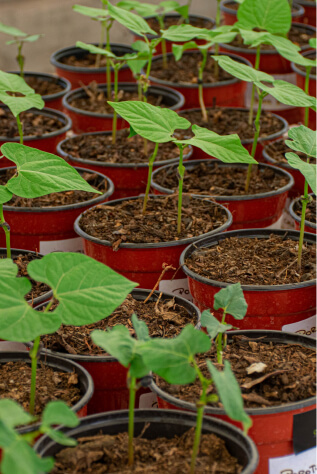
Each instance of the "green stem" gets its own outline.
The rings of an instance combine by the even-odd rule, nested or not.
[[[128,433],[128,466],[132,466],[134,462],[134,451],[133,447],[134,427],[134,413],[136,393],[136,378],[130,376],[130,372],[128,373],[129,387],[129,410]]]
[[[104,41],[105,32],[106,28],[106,22],[101,22],[101,31],[99,43],[98,47],[101,48],[102,48]],[[96,56],[95,65],[96,68],[99,68],[100,66],[101,54],[98,53]]]
[[[149,160],[149,168],[148,173],[147,184],[144,198],[143,205],[143,215],[145,214],[147,205],[149,192],[150,190],[153,167],[153,164],[157,155],[159,143],[156,143],[155,146],[154,151]]]
[[[20,139],[20,144],[23,144],[23,130],[19,115],[17,115],[16,118],[17,125]]]
[[[183,183],[183,179],[185,171],[185,167],[183,165],[183,155],[184,145],[177,145],[180,151],[178,170],[179,187],[178,200],[178,212],[177,231],[179,235],[181,232],[181,226],[182,206],[182,199]]]
[[[197,410],[196,423],[194,440],[191,461],[190,474],[194,474],[195,470],[196,461],[199,450],[201,435],[203,419],[204,408],[206,404],[206,391],[209,384],[206,379],[205,380],[203,376],[202,390],[202,394],[199,401],[197,405]],[[198,375],[200,370],[199,369]]]
[[[254,110],[253,111],[254,106],[255,92],[256,88],[254,84],[252,86],[251,100],[249,113],[249,117],[248,121],[251,126],[253,118]],[[259,70],[260,58],[260,44],[257,48],[256,52],[255,67],[256,70]]]
[[[22,54],[22,52],[23,42],[19,42],[21,43],[18,43],[18,52],[17,59],[16,57],[20,70],[20,75],[23,79],[24,77],[24,57]]]
[[[217,0],[217,4],[216,21],[216,27],[218,28],[220,25],[221,17],[221,13],[220,8],[221,0]]]
[[[263,92],[259,94],[259,97],[258,108],[255,123],[255,127],[256,131],[255,132],[252,146],[251,155],[254,159],[255,155],[257,146],[258,139],[260,134],[260,120],[262,105],[263,99],[268,94]],[[248,192],[249,188],[252,170],[252,165],[250,164],[249,163],[248,168],[245,189],[246,193]]]
[[[219,364],[222,364],[223,362],[223,356],[222,358],[223,350],[223,346],[222,342],[223,338],[223,333],[219,333],[217,337],[217,342],[216,340],[217,346],[217,360]],[[223,314],[221,324],[224,324],[225,320],[226,312],[224,309]]]
[[[7,252],[7,258],[11,258],[11,254],[10,235],[10,226],[6,223],[3,212],[3,204],[0,204],[0,225],[3,229],[5,233],[6,246]]]
[[[108,100],[111,100],[111,60],[107,58],[106,65],[106,70],[107,90],[107,94]],[[106,50],[110,52],[111,51],[110,44],[110,29],[112,25],[112,21],[107,25],[106,30]]]
[[[298,269],[301,270],[302,249],[303,245],[304,233],[305,224],[306,208],[309,201],[308,188],[308,183],[305,179],[304,191],[304,195],[301,200],[302,204],[301,222],[300,227],[300,234],[298,248]]]
[[[119,64],[113,64],[114,72],[114,101],[117,102],[118,100],[118,73],[120,66]],[[113,116],[112,135],[112,144],[116,143],[117,123],[117,114],[115,110]]]
[[[306,67],[305,86],[305,91],[309,96],[309,80],[310,76],[311,66]],[[309,107],[305,107],[305,113],[304,124],[307,128],[308,127],[309,117]]]
[[[204,101],[203,92],[203,73],[206,65],[207,59],[207,50],[201,50],[201,51],[203,58],[199,69],[198,76],[198,84],[199,102],[202,114],[202,117],[204,122],[208,122],[208,117]]]

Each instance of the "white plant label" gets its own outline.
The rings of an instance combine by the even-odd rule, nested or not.
[[[269,474],[317,474],[316,448],[313,448],[306,451],[302,452],[297,455],[294,454],[282,457],[269,459]]]
[[[313,316],[299,322],[294,323],[285,325],[282,327],[282,331],[300,334],[316,338],[316,315]],[[316,473],[317,474],[317,470]]]
[[[45,255],[46,254],[56,251],[73,252],[78,252],[83,253],[84,249],[83,248],[83,241],[81,237],[72,238],[68,239],[52,241],[40,241],[40,247],[39,252]]]
[[[159,291],[165,292],[173,295],[182,297],[192,302],[193,302],[193,299],[191,294],[190,294],[187,277],[182,279],[168,280],[162,280],[159,284]]]
[[[152,408],[158,408],[157,400],[157,396],[155,393],[151,392],[152,393],[146,393],[141,395],[139,399],[139,408],[145,409]]]

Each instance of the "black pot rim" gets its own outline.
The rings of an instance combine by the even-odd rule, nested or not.
[[[224,12],[230,14],[234,16],[237,16],[237,10],[234,10],[228,7],[227,4],[234,3],[234,0],[223,0],[221,1],[220,10]],[[293,8],[297,8],[297,10],[296,12],[292,12],[292,18],[296,18],[299,16],[305,15],[304,14],[304,8],[298,3],[293,3]]]
[[[198,84],[181,84],[157,78],[154,76],[150,75],[149,79],[153,84],[158,85],[162,85],[173,88],[177,87],[183,89],[198,89]],[[213,88],[221,86],[227,86],[238,83],[243,81],[237,78],[233,77],[230,79],[213,83],[203,83],[203,88]],[[249,66],[253,66],[248,60],[233,53],[228,53],[220,52],[219,55],[223,55],[228,56],[240,62]],[[189,51],[185,51],[182,55],[200,54],[200,51],[194,50]],[[153,58],[152,63],[161,60],[163,56],[161,55],[157,55]],[[167,53],[167,58],[173,56],[173,53]]]
[[[141,250],[158,248],[173,247],[189,244],[196,241],[202,237],[200,236],[197,237],[193,237],[176,241],[176,240],[167,242],[153,243],[141,243],[137,244],[131,243],[122,243],[119,248],[132,249],[143,249]],[[108,247],[112,247],[111,241],[102,240],[95,237],[89,235],[80,228],[79,222],[83,214],[94,208],[91,208],[79,215],[74,224],[74,229],[77,234],[81,237],[92,242]],[[228,209],[220,204],[210,201],[211,202],[216,205],[219,205],[226,213],[227,217],[227,221],[223,225],[218,228],[203,235],[207,237],[222,232],[226,229],[229,228],[232,222],[232,216]],[[140,199],[140,196],[136,196],[132,197],[123,198],[107,202],[107,206],[115,205],[117,203],[127,200],[131,200]],[[160,197],[160,196],[150,194],[149,197],[156,199]],[[195,195],[194,199],[198,199]]]
[[[260,168],[273,168],[276,174],[285,175],[289,178],[289,183],[277,190],[264,193],[254,194],[250,195],[236,196],[198,195],[196,196],[206,197],[210,197],[216,200],[216,202],[240,201],[244,201],[267,198],[281,194],[291,189],[294,184],[294,177],[288,172],[278,167],[263,163],[259,163],[257,166]],[[193,160],[184,162],[185,169],[192,166],[197,165],[200,163],[205,163],[211,166],[215,166],[216,164],[220,167],[245,168],[248,166],[247,164],[233,163],[232,164],[219,162],[219,160],[202,159],[200,160]],[[154,182],[155,175],[159,173],[163,169],[171,168],[171,167],[176,165],[166,165],[155,170],[152,175],[151,187],[165,194],[173,194],[172,190],[163,187]]]
[[[227,332],[229,340],[231,335],[238,335],[245,334],[251,337],[259,337],[267,334],[269,335],[268,342],[273,338],[277,339],[279,335],[285,335],[285,340],[287,337],[296,344],[301,343],[295,341],[303,339],[302,344],[306,343],[306,347],[315,346],[315,340],[307,336],[299,335],[295,333],[291,333],[273,330],[236,330]],[[276,414],[279,413],[307,407],[316,403],[315,397],[311,397],[304,400],[273,407],[261,408],[245,408],[246,413],[251,416]],[[183,401],[167,393],[158,387],[154,381],[152,381],[150,386],[151,390],[164,400],[172,404],[176,401],[178,406],[180,406],[184,409],[192,411],[196,411],[196,407],[194,403]],[[207,406],[204,411],[204,415],[224,415],[225,411],[221,408]]]
[[[300,224],[301,220],[301,218],[295,213],[294,208],[295,204],[299,201],[300,201],[301,197],[299,197],[291,201],[289,208],[289,212],[291,216],[296,222]],[[317,225],[312,222],[305,220],[305,226],[310,228],[316,231],[317,229]],[[311,196],[313,196],[313,193],[310,193]]]
[[[190,278],[201,283],[211,286],[221,288],[225,288],[230,285],[230,283],[222,282],[216,280],[208,279],[193,272],[185,264],[185,259],[193,250],[206,245],[203,245],[207,239],[206,246],[217,245],[222,239],[233,237],[263,238],[268,237],[273,233],[282,236],[287,235],[287,237],[291,237],[295,240],[299,240],[300,232],[295,230],[275,229],[263,229],[243,229],[224,232],[226,233],[203,238],[195,242],[195,246],[189,245],[182,253],[180,257],[180,264],[185,274]],[[274,285],[240,285],[243,291],[257,292],[262,291],[272,292],[275,291],[287,291],[316,285],[316,280],[311,280],[294,284]],[[316,236],[313,234],[305,233],[304,237],[304,241],[314,243],[316,242]],[[211,243],[210,240],[214,240]]]
[[[76,52],[81,52],[86,51],[81,48],[77,47],[75,45],[63,48],[56,51],[52,54],[50,58],[50,62],[54,67],[65,70],[70,72],[85,73],[89,74],[94,73],[106,73],[106,67],[95,68],[93,67],[78,67],[65,64],[61,62],[56,58],[61,57],[66,57],[72,55]],[[112,50],[123,48],[121,49],[125,48],[127,53],[132,53],[133,49],[128,45],[123,44],[119,43],[110,43]],[[88,43],[98,47],[100,43]],[[120,69],[127,69],[129,66],[125,65]],[[89,54],[88,50],[86,54]]]
[[[70,141],[73,137],[69,137],[58,143],[57,148],[57,153],[65,159],[68,159],[74,162],[78,163],[82,163],[86,165],[91,165],[103,167],[108,168],[134,168],[148,168],[148,162],[140,163],[116,163],[102,162],[80,158],[75,157],[70,154],[63,151],[62,146],[65,142]],[[153,167],[154,169],[158,167],[174,163],[180,161],[177,157],[166,160],[154,162]],[[97,135],[109,135],[113,132],[109,131],[102,131],[100,132],[89,132],[76,135],[76,137],[80,136]],[[188,144],[189,152],[183,156],[183,160],[188,160],[191,156],[193,152],[193,149],[191,145]],[[118,133],[121,131],[127,129],[123,129],[116,132]]]
[[[301,5],[302,5],[310,7],[315,7],[315,9],[317,5],[312,2],[305,0],[295,0]]]
[[[284,169],[291,170],[295,171],[295,169],[291,167],[288,163],[289,162],[283,163],[285,162],[279,162],[273,158],[269,155],[268,148],[269,146],[274,144],[275,142],[274,143],[270,143],[266,145],[263,149],[262,154],[265,160],[267,160],[269,163],[282,168]],[[279,142],[285,141],[282,137],[280,140],[276,140],[276,143]]]
[[[41,351],[42,354],[47,354],[56,355],[62,358],[70,359],[78,363],[89,362],[99,362],[103,363],[108,362],[118,362],[118,360],[110,355],[86,355],[76,354],[62,353],[51,350],[52,349],[42,348]],[[162,298],[170,299],[174,298],[176,303],[183,306],[188,312],[191,310],[197,315],[196,327],[199,324],[200,320],[201,313],[198,307],[196,306],[190,301],[180,296],[170,294],[157,290],[153,292],[153,296],[159,297],[162,292]],[[140,296],[145,298],[150,294],[152,290],[138,288],[134,288],[130,294],[134,297]],[[39,310],[48,303],[45,302],[33,309]],[[30,346],[34,344],[31,343]]]
[[[299,68],[298,65],[293,62],[291,62],[291,67],[292,69],[295,73],[304,77],[306,77],[306,73]],[[308,50],[301,54],[305,57],[310,55],[310,54],[315,51],[312,49]],[[312,73],[313,69],[311,69],[309,76],[310,79],[316,80],[316,75]]]
[[[209,417],[204,417],[202,426],[203,430],[207,430],[212,427],[212,432],[218,436],[230,440],[237,445],[238,443],[243,446],[246,457],[249,458],[248,464],[241,472],[241,474],[253,474],[258,464],[259,456],[254,441],[235,426],[222,420]],[[194,426],[196,422],[196,414],[184,412],[179,410],[151,409],[134,409],[135,422],[144,422],[171,423],[175,422],[190,427]],[[84,434],[84,429],[92,424],[95,425],[97,429],[101,429],[105,424],[108,425],[128,423],[128,410],[119,410],[91,415],[81,419],[79,427],[73,428],[65,428],[61,430],[67,432],[69,436],[75,436],[79,431],[79,435]],[[35,451],[41,456],[43,456],[48,435],[43,435],[36,443],[34,447]],[[56,443],[50,439],[48,447]]]
[[[65,78],[53,75],[54,74],[36,72],[30,71],[26,71],[25,73],[24,71],[24,76],[43,78],[43,80],[47,80],[49,82],[54,79],[57,83],[57,84],[63,86],[64,89],[62,91],[51,94],[41,96],[42,98],[45,102],[50,101],[61,98],[68,92],[71,90],[71,83]],[[10,73],[18,75],[20,74],[19,71],[10,71]]]
[[[31,107],[27,112],[31,112],[36,115],[42,115],[56,119],[63,123],[64,125],[63,127],[57,130],[42,135],[24,136],[23,140],[24,144],[28,144],[26,142],[34,140],[43,140],[55,137],[67,132],[71,129],[72,125],[72,121],[67,115],[60,111],[46,107],[40,110]],[[0,136],[0,141],[9,142],[15,142],[19,143],[20,139],[18,136],[11,138],[4,136]],[[2,109],[9,110],[7,106],[1,104],[0,106]]]
[[[113,114],[105,114],[94,112],[89,111],[71,106],[68,101],[72,96],[78,96],[87,95],[84,88],[82,87],[70,91],[65,95],[64,95],[62,103],[64,108],[79,115],[91,116],[97,118],[113,118]],[[185,100],[184,96],[179,92],[171,88],[158,85],[154,84],[149,86],[148,93],[153,93],[151,94],[159,93],[158,89],[162,92],[171,95],[175,97],[176,104],[175,104],[168,108],[175,111],[184,106]],[[129,90],[135,89],[137,91],[138,87],[136,83],[121,82],[117,84],[119,88]],[[106,90],[108,84],[102,83],[104,84],[98,84],[98,88],[102,90]],[[112,90],[114,85],[111,84]]]
[[[76,209],[92,204],[96,204],[103,201],[112,195],[114,191],[114,185],[111,179],[99,172],[89,169],[78,167],[74,167],[78,172],[82,171],[94,174],[98,174],[101,178],[107,180],[107,191],[101,195],[89,200],[78,203],[63,205],[52,207],[21,207],[9,206],[5,204],[3,206],[4,211],[17,212],[35,213],[58,212]],[[8,167],[4,168],[0,168],[0,176],[1,172],[10,169],[15,169],[15,167]]]
[[[259,137],[258,142],[259,143],[270,140],[270,141],[274,140],[279,137],[285,133],[289,130],[289,125],[286,119],[283,117],[275,113],[268,111],[263,110],[264,114],[265,112],[275,117],[283,124],[283,128],[279,131],[271,134],[265,137]],[[249,111],[249,109],[244,107],[230,107],[218,106],[217,108],[228,110],[232,110]],[[179,112],[179,115],[181,115],[185,112],[196,111],[200,111],[200,108],[194,108],[192,109],[184,109]],[[243,145],[248,144],[252,144],[254,140],[253,139],[241,139],[241,142]],[[212,107],[206,107],[207,111],[209,110],[207,109],[212,109]]]

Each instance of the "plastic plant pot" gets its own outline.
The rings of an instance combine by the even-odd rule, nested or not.
[[[189,22],[192,26],[196,26],[197,22],[202,19],[203,24],[200,26],[203,28],[213,29],[215,26],[215,21],[211,18],[200,15],[189,14]],[[166,40],[166,52],[168,53],[172,52],[172,43],[181,45],[185,42],[173,42]],[[176,13],[169,13],[163,18],[167,19],[176,19],[180,20],[181,16]],[[155,49],[155,55],[159,55],[162,54],[162,42]],[[150,41],[159,37],[158,35],[147,34],[146,36]],[[144,18],[147,21],[153,19],[155,19],[155,15],[151,16],[148,16]],[[195,40],[196,43],[200,45],[207,42],[203,40]],[[134,41],[142,39],[142,37],[137,35],[133,35],[135,36]],[[178,25],[178,21],[174,23]]]
[[[181,253],[186,247],[186,246],[199,240],[202,236],[193,237],[186,239],[176,240],[168,242],[139,244],[131,243],[122,243],[117,251],[113,250],[111,242],[107,240],[101,240],[89,235],[80,228],[79,222],[84,212],[76,220],[74,226],[75,232],[84,240],[84,253],[89,256],[107,265],[111,268],[132,281],[139,283],[140,288],[153,289],[162,273],[164,263],[171,265],[176,269],[178,269],[175,281],[184,279],[185,275],[179,267],[179,258]],[[203,235],[213,235],[223,232],[230,227],[232,220],[231,214],[225,207],[217,204],[227,214],[227,221],[220,227]],[[139,199],[137,197],[131,197],[107,202],[107,206],[114,206],[125,200]],[[164,275],[164,281],[174,280],[175,270],[168,270]],[[200,199],[195,196],[194,199]]]
[[[175,410],[159,410],[148,409],[144,410],[135,410],[134,421],[135,438],[143,433],[142,437],[149,439],[154,439],[158,437],[165,437],[170,438],[181,435],[196,425],[196,415]],[[231,455],[235,456],[243,467],[241,474],[252,474],[256,469],[258,462],[258,454],[255,445],[252,440],[239,429],[221,420],[213,420],[208,417],[203,417],[202,433],[213,433],[224,440],[227,448]],[[112,435],[128,431],[128,410],[123,410],[110,413],[105,413],[98,415],[93,415],[80,420],[80,425],[74,429],[61,429],[69,436],[77,438],[92,436],[102,433]],[[63,447],[53,442],[46,435],[38,441],[34,447],[35,451],[42,457],[56,455]],[[149,425],[145,430],[148,423]]]
[[[57,77],[52,74],[41,73],[33,72],[24,72],[25,79],[35,77],[40,80],[56,84],[64,88],[62,91],[52,94],[42,95],[42,99],[43,99],[45,103],[45,107],[57,110],[63,111],[62,100],[63,96],[71,90],[71,83],[66,79],[61,77]],[[14,71],[11,73],[19,75],[19,71]]]
[[[272,285],[241,285],[248,305],[246,317],[239,322],[239,329],[264,329],[283,330],[283,326],[300,322],[316,314],[316,279],[294,284]],[[221,288],[227,287],[228,283],[205,278],[190,270],[185,263],[186,259],[198,248],[215,246],[225,238],[238,237],[236,238],[267,239],[271,234],[299,241],[299,232],[294,230],[276,229],[252,229],[250,230],[243,230],[229,231],[224,234],[200,239],[195,245],[188,246],[183,252],[180,258],[180,263],[184,272],[187,276],[190,291],[194,301],[201,311],[209,308],[213,308],[214,296]],[[314,244],[317,238],[311,234],[305,233],[304,242]],[[236,321],[229,315],[227,321],[235,327]],[[219,316],[216,311],[214,316]]]
[[[286,133],[288,132],[289,126],[288,122],[282,117],[276,114],[270,114],[277,118],[280,122],[282,127],[280,131],[259,138],[256,151],[255,158],[258,161],[262,161],[263,148],[270,142],[280,138]],[[192,159],[210,159],[211,157],[202,150],[194,146],[193,149]],[[253,141],[253,137],[252,139],[241,139],[242,145],[251,153]],[[234,110],[240,110],[247,111],[250,110],[242,107],[236,108],[235,106]],[[180,115],[183,115],[187,110],[185,109],[180,112]],[[223,110],[228,110],[233,109],[230,107],[224,107]],[[196,111],[200,111],[200,108],[190,110]],[[207,111],[208,114],[208,108]]]
[[[73,361],[85,368],[92,377],[94,384],[94,393],[88,405],[88,414],[92,414],[128,408],[129,402],[129,392],[127,388],[127,369],[120,364],[115,358],[109,355],[83,355],[55,352],[49,349],[43,348],[42,354],[56,355],[67,360]],[[192,319],[193,325],[198,325],[200,321],[200,311],[193,303],[181,297],[155,291],[149,301],[157,301],[160,297],[160,301],[169,301],[174,298],[175,303],[185,308]],[[152,290],[135,289],[130,293],[137,301],[144,301]],[[140,388],[136,395],[136,406],[139,406],[140,395],[149,392],[149,389],[144,389]],[[40,309],[46,304],[42,304],[35,309]]]
[[[55,154],[56,150],[57,144],[66,137],[66,132],[70,130],[72,126],[71,118],[59,111],[47,108],[40,110],[31,108],[28,112],[32,112],[35,116],[42,115],[60,121],[63,126],[57,130],[43,135],[33,136],[24,136],[24,144],[31,147],[44,151]],[[11,142],[19,143],[20,140],[18,136],[12,138],[4,136],[0,136],[0,148],[3,143]],[[3,156],[0,161],[0,169],[14,165],[14,163]],[[10,110],[5,106],[0,104],[0,108],[6,111]]]
[[[232,8],[232,5],[238,4],[232,0],[222,0],[220,8],[222,13],[223,23],[226,25],[233,25],[237,20],[237,9]],[[296,11],[292,11],[292,20],[297,22],[301,22],[303,18],[305,13],[304,9],[301,5],[293,3],[292,7]]]
[[[136,196],[144,192],[145,192],[148,173],[148,163],[110,163],[92,160],[82,157],[77,158],[63,151],[63,144],[64,144],[71,139],[67,138],[58,144],[57,153],[62,157],[70,164],[78,168],[83,167],[96,171],[110,177],[113,182],[115,187],[112,199],[120,199],[120,198]],[[171,158],[173,159],[155,162],[153,166],[153,170],[165,165],[178,162],[178,158]],[[189,151],[183,158],[184,161],[190,159],[193,151],[192,147],[190,145]],[[91,135],[109,135],[112,133],[110,132],[95,132]],[[91,134],[82,134],[86,136]]]
[[[107,177],[99,173],[99,181],[107,180],[107,191],[101,195],[83,202],[66,205],[47,207],[17,207],[4,204],[3,207],[7,222],[11,228],[11,245],[18,248],[23,247],[29,250],[36,251],[46,254],[55,251],[82,251],[81,239],[77,236],[73,229],[73,223],[79,214],[93,205],[107,201],[114,191],[114,186],[111,180]],[[76,168],[79,173],[87,172],[92,174],[92,171],[84,168]],[[3,232],[0,235],[0,245],[5,245],[5,236]]]
[[[293,200],[290,205],[289,208],[289,212],[292,218],[294,219],[295,223],[295,228],[296,230],[300,230],[301,217],[295,212],[294,207],[296,203],[300,200],[300,198],[296,198],[298,199]],[[316,224],[307,220],[305,220],[305,226],[304,228],[305,232],[316,234],[317,232],[317,228]]]
[[[316,25],[316,4],[314,1],[304,0],[297,0],[300,5],[304,7],[305,12],[304,14],[304,18],[302,19],[303,23],[311,25],[315,27]]]
[[[246,91],[247,83],[234,77],[224,81],[212,83],[204,83],[204,98],[205,106],[208,107],[216,105],[219,106],[244,107],[244,96]],[[166,86],[178,91],[185,97],[185,106],[182,108],[199,108],[198,84],[181,84],[159,79],[154,76],[150,75],[149,79],[153,84]],[[229,56],[233,59],[247,65],[251,66],[249,61],[235,54],[231,54],[226,53],[226,56]],[[184,51],[183,58],[187,55],[200,55],[200,51]],[[162,54],[153,58],[152,65],[156,62],[162,60]],[[172,57],[173,53],[168,53],[167,58]]]
[[[230,230],[269,227],[279,220],[283,212],[288,194],[294,183],[293,177],[286,171],[279,168],[264,164],[259,164],[259,171],[271,168],[280,176],[288,178],[288,183],[284,186],[277,190],[264,193],[238,196],[216,196],[204,195],[227,207],[232,215],[233,219]],[[184,163],[187,173],[201,163],[211,168],[217,167],[232,170],[233,175],[236,168],[247,168],[247,165],[239,164],[227,164],[214,160],[195,160]],[[168,165],[158,169],[153,173],[151,186],[155,194],[173,194],[174,190],[163,187],[157,183],[157,177],[162,170],[166,172],[176,174],[177,170],[177,165]]]
[[[112,131],[113,114],[96,113],[74,107],[70,104],[71,100],[81,98],[87,97],[87,94],[84,88],[79,88],[68,93],[63,100],[63,105],[65,110],[72,120],[73,125],[72,130],[77,134],[89,132],[106,131]],[[178,111],[184,104],[184,98],[181,93],[167,87],[153,86],[148,87],[148,94],[160,97],[162,97],[162,104],[172,110]],[[136,95],[138,91],[138,86],[134,83],[118,83],[118,89],[131,93],[135,91]],[[118,115],[117,124],[117,129],[127,128],[130,125]],[[107,85],[102,83],[99,87],[100,90],[106,92]]]
[[[294,416],[310,411],[314,418],[314,409],[316,406],[316,400],[314,396],[305,400],[273,407],[257,408],[245,408],[246,413],[252,418],[253,424],[248,433],[250,437],[256,444],[259,454],[259,464],[255,474],[267,474],[280,471],[269,471],[269,459],[272,459],[289,455],[294,453],[293,444],[293,424]],[[233,335],[243,335],[253,339],[260,338],[265,341],[282,344],[296,344],[313,349],[315,349],[315,343],[314,339],[302,335],[272,331],[258,330],[244,331],[230,331],[228,334],[228,341],[229,345]],[[196,410],[194,403],[187,402],[179,399],[169,394],[161,389],[152,381],[151,387],[152,391],[157,394],[158,400],[158,407],[164,409],[194,411]],[[237,426],[241,426],[241,424],[232,420],[227,416],[222,408],[207,406],[204,413],[205,415],[221,419]],[[284,472],[293,472],[284,470]]]
[[[104,84],[106,76],[106,67],[84,67],[67,65],[63,62],[69,57],[74,56],[78,59],[81,59],[90,54],[87,51],[75,46],[72,46],[63,48],[53,53],[50,59],[51,64],[55,67],[55,71],[58,76],[67,79],[71,84],[74,89],[82,86],[82,84],[87,85],[93,81]],[[126,45],[114,43],[110,45],[113,53],[117,55],[122,55],[135,52],[132,48]],[[128,66],[124,65],[119,72],[119,81],[124,82],[133,82],[134,80],[132,73]],[[114,79],[114,74],[111,68],[111,83]],[[90,43],[96,46],[100,45],[97,43]],[[105,43],[102,47],[106,47]]]

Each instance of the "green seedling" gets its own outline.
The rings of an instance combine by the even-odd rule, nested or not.
[[[298,152],[304,153],[308,159],[305,163],[296,153],[290,152],[286,153],[285,155],[288,161],[289,165],[298,170],[302,173],[305,179],[304,194],[301,198],[302,209],[300,229],[300,234],[298,250],[298,263],[299,271],[301,268],[302,250],[303,244],[305,221],[305,214],[307,205],[310,201],[311,197],[308,193],[308,185],[310,186],[314,194],[316,195],[316,165],[309,162],[310,158],[317,158],[316,149],[316,132],[310,129],[303,125],[290,129],[288,135],[291,140],[286,140],[285,142],[288,147]]]
[[[153,163],[155,159],[157,148],[160,143],[173,142],[179,149],[180,157],[179,155],[178,176],[179,181],[178,196],[178,213],[177,232],[181,232],[182,197],[183,183],[185,168],[183,165],[183,153],[186,146],[191,145],[195,146],[201,149],[209,155],[217,158],[224,162],[231,163],[257,163],[242,145],[238,135],[234,134],[226,136],[221,136],[204,128],[194,125],[192,126],[193,138],[185,140],[178,139],[173,135],[177,129],[186,130],[191,126],[190,122],[173,111],[166,108],[164,109],[147,103],[134,101],[127,101],[118,103],[109,102],[112,107],[129,123],[132,135],[138,134],[142,137],[155,143],[156,144],[154,153],[150,159],[147,186],[143,206],[143,213],[145,213],[150,187],[152,173]]]
[[[10,232],[10,228],[5,220],[3,212],[3,205],[11,199],[13,195],[30,199],[46,195],[55,192],[59,192],[73,190],[81,190],[89,192],[102,194],[92,187],[82,178],[78,172],[63,159],[52,154],[16,143],[4,143],[1,148],[2,155],[15,163],[17,167],[15,175],[4,185],[0,185],[0,226],[4,230],[6,239],[7,257],[11,259]],[[18,79],[20,77],[12,75]]]
[[[38,421],[38,418],[31,415],[23,410],[21,406],[13,400],[7,399],[0,399],[0,446],[2,450],[2,458],[0,463],[0,467],[2,474],[11,474],[15,472],[21,474],[38,474],[51,472],[54,465],[54,458],[40,458],[31,447],[36,437],[40,435],[46,434],[54,441],[62,445],[69,446],[75,446],[77,443],[75,439],[67,437],[62,431],[54,429],[54,425],[62,425],[73,428],[79,424],[79,420],[74,412],[62,401],[53,401],[48,403],[43,412],[40,422],[40,426],[35,430],[25,434],[19,434],[17,427]]]
[[[18,50],[16,58],[19,66],[20,71],[20,75],[23,79],[24,75],[24,66],[25,58],[22,54],[22,50],[24,43],[31,43],[37,41],[41,37],[45,35],[41,34],[29,35],[14,27],[9,26],[4,24],[0,22],[0,32],[13,37],[14,39],[6,42],[7,45],[15,44]]]
[[[31,290],[31,283],[27,277],[16,277],[18,270],[17,265],[5,259],[0,260],[0,291],[1,295],[0,306],[0,330],[2,339],[10,341],[25,342],[34,341],[33,347],[29,353],[31,360],[31,374],[30,413],[34,413],[36,386],[37,359],[40,345],[40,336],[56,332],[62,324],[68,325],[79,326],[96,323],[110,315],[124,300],[136,284],[128,280],[105,265],[83,254],[66,252],[48,254],[41,259],[34,260],[28,264],[28,274],[32,280],[45,283],[52,289],[53,295],[45,308],[44,312],[34,310],[23,297]],[[54,302],[59,302],[58,306],[50,311]]]
[[[253,83],[259,96],[258,107],[255,120],[255,132],[252,146],[251,155],[254,158],[260,133],[260,119],[263,99],[269,94],[275,98],[280,102],[287,105],[291,105],[297,107],[309,107],[316,111],[316,99],[310,96],[297,86],[282,80],[274,80],[274,77],[233,60],[227,56],[219,56],[213,58],[219,62],[221,67],[232,75],[244,81]],[[249,165],[246,181],[245,189],[247,193],[248,191],[251,177],[252,167],[253,166]]]
[[[0,101],[7,105],[14,116],[16,120],[21,144],[23,144],[23,129],[20,117],[20,113],[28,110],[31,108],[35,108],[41,110],[45,104],[40,95],[35,93],[33,89],[25,82],[23,78],[14,74],[6,73],[0,70]]]

